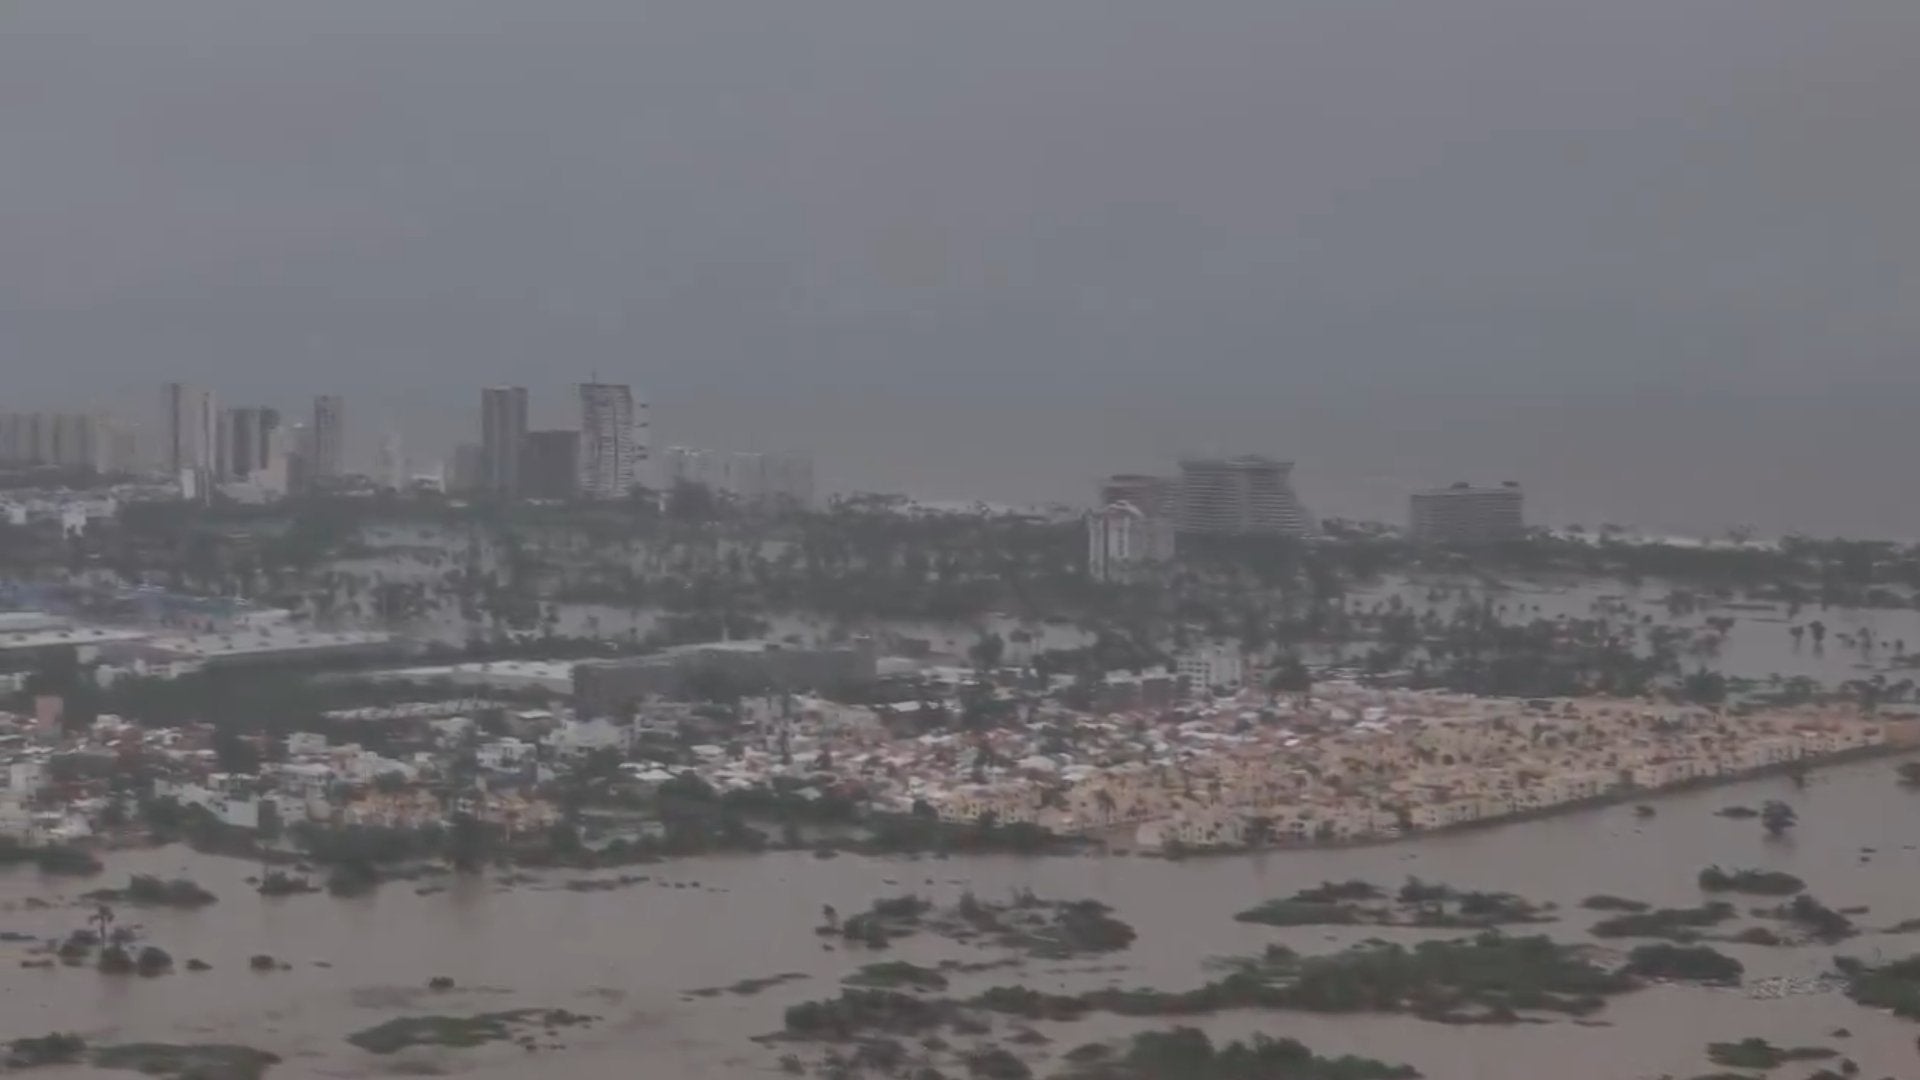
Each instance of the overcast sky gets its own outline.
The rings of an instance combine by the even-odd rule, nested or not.
[[[829,483],[1004,499],[1083,498],[1101,472],[1164,468],[1183,450],[1252,450],[1298,459],[1301,492],[1318,512],[1398,515],[1406,489],[1459,477],[1524,480],[1543,519],[1920,534],[1914,467],[1920,412],[1920,3],[1785,0],[1043,0],[734,2],[730,0],[11,0],[0,14],[0,407],[110,403],[157,416],[158,383],[173,377],[215,386],[224,402],[296,405],[314,392],[341,392],[363,449],[392,424],[424,458],[477,430],[477,387],[515,381],[534,389],[536,423],[571,421],[566,386],[593,373],[641,388],[665,442],[812,452]]]

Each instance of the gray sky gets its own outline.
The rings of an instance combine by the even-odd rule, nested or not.
[[[155,402],[162,379],[207,382],[227,401],[295,405],[315,391],[343,392],[363,447],[389,422],[432,455],[477,425],[477,387],[512,380],[534,388],[536,423],[570,420],[565,386],[594,372],[640,386],[666,442],[814,452],[828,481],[949,496],[1082,498],[1102,471],[1161,468],[1182,450],[1255,450],[1298,458],[1301,493],[1318,512],[1398,516],[1406,489],[1455,478],[1522,479],[1543,519],[1920,534],[1911,463],[1920,390],[1920,137],[1920,6],[1908,0],[1440,0],[1022,0],[742,3],[701,0],[13,0],[0,17],[0,406]]]

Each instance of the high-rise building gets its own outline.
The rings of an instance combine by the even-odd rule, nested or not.
[[[444,485],[446,492],[467,494],[480,490],[483,480],[483,455],[481,445],[469,443],[456,446],[444,473]]]
[[[377,455],[374,475],[375,483],[384,488],[397,491],[406,491],[411,485],[408,463],[400,434],[390,430],[384,437]]]
[[[523,438],[519,471],[521,494],[529,498],[563,500],[573,498],[577,492],[581,472],[579,458],[581,439],[580,433],[572,430],[544,430],[527,432]]]
[[[332,480],[345,475],[344,402],[337,394],[315,396],[311,434],[312,450],[308,465],[308,476],[314,480]]]
[[[511,498],[520,494],[520,459],[522,443],[527,432],[528,392],[524,387],[500,386],[483,389],[481,395],[481,488],[496,497]]]
[[[0,463],[13,466],[37,465],[40,452],[40,426],[42,422],[42,414],[34,413],[0,413]]]
[[[1292,464],[1255,454],[1226,458],[1191,458],[1181,461],[1177,521],[1179,533],[1196,536],[1303,537],[1312,532],[1313,525],[1290,484]]]
[[[1526,534],[1523,510],[1523,491],[1517,483],[1509,482],[1497,487],[1476,487],[1461,481],[1445,488],[1416,493],[1410,499],[1409,535],[1417,543],[1448,545],[1470,545],[1500,543],[1522,539]]]
[[[594,382],[579,385],[581,406],[580,493],[590,499],[615,499],[624,497],[638,481],[640,469],[646,460],[649,435],[645,403],[636,401],[629,385]]]
[[[814,500],[814,475],[812,459],[803,455],[699,450],[685,447],[668,447],[661,452],[659,482],[667,491],[682,484],[696,484],[731,498],[746,507],[758,509],[807,509]]]
[[[235,407],[222,412],[223,450],[220,474],[223,479],[246,480],[271,464],[273,449],[280,426],[279,410],[265,407]]]
[[[117,456],[119,431],[107,417],[92,414],[27,412],[0,414],[0,464],[11,466],[40,466],[113,472],[125,467]]]
[[[1175,533],[1172,520],[1166,516],[1147,513],[1130,502],[1117,501],[1086,516],[1089,549],[1088,572],[1094,580],[1120,582],[1138,579],[1156,566],[1171,561],[1175,552]]]
[[[169,473],[176,478],[190,470],[205,475],[215,471],[217,449],[220,444],[217,403],[213,392],[175,382],[166,384],[164,403],[167,439],[163,457]]]

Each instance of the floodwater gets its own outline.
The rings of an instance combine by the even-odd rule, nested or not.
[[[1806,879],[1829,906],[1871,905],[1860,926],[1884,926],[1920,914],[1919,795],[1900,789],[1886,760],[1819,771],[1803,791],[1784,780],[1760,780],[1660,799],[1657,818],[1638,820],[1626,806],[1379,847],[1166,861],[1127,857],[822,860],[795,854],[700,859],[641,869],[658,880],[610,891],[574,892],[557,887],[566,874],[512,887],[471,879],[425,897],[397,882],[364,899],[259,898],[243,883],[252,865],[171,849],[113,854],[104,877],[83,883],[17,870],[0,876],[0,929],[56,936],[83,925],[84,906],[24,909],[27,897],[66,898],[137,872],[190,875],[222,898],[201,912],[121,911],[178,960],[205,958],[216,970],[149,980],[103,978],[89,969],[20,970],[26,945],[0,945],[0,1036],[73,1029],[99,1040],[239,1041],[284,1055],[277,1077],[356,1077],[430,1072],[477,1077],[525,1076],[531,1068],[554,1080],[618,1076],[737,1077],[775,1074],[779,1051],[750,1041],[779,1027],[787,1004],[837,993],[836,982],[875,954],[827,948],[812,932],[824,903],[851,912],[879,896],[914,890],[951,903],[964,885],[991,899],[1023,886],[1054,898],[1095,897],[1111,903],[1141,934],[1130,952],[1098,962],[1044,963],[956,978],[954,994],[1015,981],[1050,990],[1119,983],[1176,988],[1202,981],[1208,957],[1252,953],[1277,940],[1304,951],[1326,951],[1369,934],[1412,940],[1418,931],[1259,928],[1232,921],[1234,911],[1324,880],[1360,877],[1391,885],[1412,874],[1465,887],[1507,890],[1572,909],[1544,931],[1579,941],[1596,917],[1573,906],[1599,891],[1668,904],[1698,903],[1693,877],[1707,863],[1785,869]],[[1215,1033],[1293,1035],[1323,1053],[1354,1053],[1411,1063],[1436,1080],[1600,1080],[1708,1073],[1704,1044],[1760,1034],[1781,1045],[1832,1045],[1857,1060],[1866,1077],[1920,1075],[1919,1026],[1855,1006],[1838,993],[1760,1002],[1728,990],[1656,988],[1618,999],[1599,1017],[1613,1026],[1448,1027],[1405,1018],[1245,1012],[1204,1020]],[[475,1012],[522,1006],[565,1007],[603,1017],[594,1027],[561,1031],[566,1048],[533,1056],[511,1046],[373,1057],[343,1042],[344,1035],[399,1014]],[[1871,958],[1920,953],[1920,939],[1868,933],[1835,949],[1723,946],[1748,964],[1749,978],[1821,972],[1836,952]],[[1755,822],[1717,818],[1715,808],[1770,798],[1793,802],[1803,822],[1786,840],[1769,841]],[[1100,1017],[1047,1027],[1052,1052],[1138,1028],[1138,1023]],[[790,971],[810,977],[753,996],[688,997],[687,991]],[[883,956],[920,962],[991,955],[931,939],[908,939]],[[291,970],[256,975],[246,961],[262,951],[287,960]],[[453,976],[460,989],[435,996],[422,989],[431,975]]]
[[[1464,604],[1492,602],[1505,620],[1606,618],[1617,624],[1651,618],[1650,627],[1668,626],[1701,631],[1709,618],[1731,618],[1734,623],[1716,652],[1682,658],[1688,669],[1697,664],[1732,677],[1755,679],[1809,677],[1829,686],[1882,673],[1891,680],[1920,677],[1920,655],[1900,657],[1895,643],[1920,654],[1920,609],[1824,608],[1804,604],[1796,614],[1783,604],[1761,603],[1705,604],[1684,615],[1673,615],[1665,603],[1674,585],[1656,581],[1637,583],[1592,578],[1520,579],[1494,584],[1455,577],[1410,579],[1394,576],[1352,595],[1364,607],[1398,597],[1410,612],[1423,613],[1432,607],[1445,617]],[[1824,647],[1816,647],[1808,637],[1796,643],[1790,630],[1819,620],[1829,629]],[[1855,644],[1864,630],[1870,632],[1874,647],[1865,651]]]

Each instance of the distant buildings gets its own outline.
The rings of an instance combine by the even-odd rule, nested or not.
[[[1238,691],[1245,679],[1245,665],[1243,656],[1237,648],[1224,644],[1214,643],[1197,648],[1179,657],[1175,665],[1176,672],[1184,678],[1189,696],[1197,698],[1210,697],[1215,690]]]
[[[478,444],[469,443],[456,446],[446,471],[445,487],[448,492],[466,494],[481,489],[484,475],[482,447]]]
[[[344,452],[344,400],[336,395],[321,395],[314,398],[314,414],[312,432],[312,454],[309,466],[310,478],[322,481],[336,479],[345,475]]]
[[[660,460],[660,481],[662,488],[669,491],[682,484],[698,484],[752,508],[809,509],[814,501],[814,471],[812,459],[806,456],[702,450],[671,446],[662,452]]]
[[[221,431],[219,461],[219,472],[222,479],[247,481],[256,473],[271,468],[277,447],[284,452],[284,436],[281,432],[281,419],[278,410],[264,407],[239,407],[226,410],[221,414]]]
[[[592,382],[579,385],[581,410],[580,493],[590,499],[609,500],[625,497],[638,480],[638,469],[646,459],[649,434],[645,403],[636,401],[629,385]]]
[[[522,440],[519,470],[520,493],[527,498],[558,500],[572,499],[577,494],[580,476],[581,433],[571,430],[543,430],[527,432]]]
[[[413,479],[400,434],[390,430],[383,439],[375,461],[374,479],[380,487],[397,491],[407,491],[413,487]]]
[[[174,381],[165,385],[163,404],[166,440],[162,457],[169,474],[176,479],[190,472],[200,478],[210,477],[216,469],[216,458],[219,441],[216,398],[212,391],[196,388]]]
[[[1254,454],[1227,458],[1191,458],[1182,460],[1179,488],[1177,527],[1182,535],[1218,537],[1304,537],[1312,531],[1312,523],[1293,490],[1290,479],[1293,464]]]
[[[1114,474],[1101,485],[1099,505],[1104,507],[1119,503],[1128,503],[1149,517],[1171,519],[1176,515],[1178,508],[1178,481],[1168,477],[1139,474]]]
[[[20,413],[0,413],[0,466],[44,466],[66,468],[85,468],[104,473],[124,470],[132,464],[123,457],[126,436],[106,417],[92,414],[70,413],[24,412]]]
[[[481,412],[481,490],[497,498],[514,498],[520,494],[520,461],[528,420],[528,392],[524,387],[500,386],[482,389]]]
[[[1417,543],[1445,545],[1475,545],[1507,542],[1524,538],[1523,492],[1517,483],[1509,482],[1497,487],[1478,487],[1463,482],[1447,487],[1414,494],[1410,499],[1409,536]]]
[[[1122,582],[1136,580],[1156,566],[1171,561],[1175,553],[1175,532],[1173,520],[1161,513],[1147,513],[1130,501],[1115,501],[1086,516],[1089,576],[1099,581]]]

